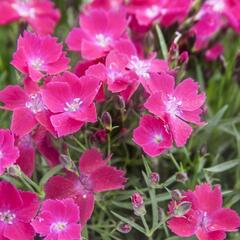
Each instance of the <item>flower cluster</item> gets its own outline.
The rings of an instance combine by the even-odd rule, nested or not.
[[[224,51],[223,46],[214,39],[221,29],[229,27],[240,33],[240,2],[232,0],[207,0],[199,6],[192,0],[94,0],[83,5],[78,25],[69,31],[63,44],[53,35],[55,27],[60,19],[60,12],[50,0],[0,0],[0,26],[17,20],[22,31],[18,37],[16,49],[12,56],[11,64],[20,76],[20,83],[16,85],[9,85],[0,90],[0,109],[12,112],[10,129],[0,129],[0,175],[4,175],[6,180],[0,181],[0,240],[33,240],[36,235],[47,240],[74,240],[81,239],[81,233],[87,223],[91,219],[97,199],[96,194],[108,191],[124,189],[126,181],[125,171],[117,168],[111,160],[111,133],[119,128],[117,141],[129,131],[123,126],[114,126],[109,109],[102,109],[103,103],[111,103],[113,98],[118,98],[118,105],[115,110],[119,110],[123,123],[126,109],[138,117],[129,130],[131,135],[131,144],[135,144],[150,157],[157,157],[171,149],[184,147],[193,132],[193,127],[202,126],[206,123],[202,119],[206,95],[196,80],[186,76],[186,66],[192,52],[181,47],[182,34],[178,31],[169,49],[165,45],[161,30],[178,27],[179,31],[187,32],[187,40],[195,36],[193,51],[205,50],[205,57],[209,60],[216,60]],[[212,190],[209,184],[197,185],[194,191],[181,192],[177,191],[172,194],[173,199],[169,206],[169,216],[168,227],[179,237],[189,237],[196,235],[199,240],[221,240],[226,238],[225,232],[235,232],[240,225],[240,219],[235,211],[222,207],[222,198],[219,185]],[[144,217],[147,212],[142,194],[135,192],[131,198],[135,215],[141,217],[145,226]],[[148,184],[152,191],[159,187],[160,177],[156,171],[148,175]],[[94,133],[91,137],[92,143],[89,139],[85,130],[85,147],[79,140],[77,134],[88,128]],[[163,58],[159,57],[158,50],[151,36],[156,31],[159,38]],[[12,177],[33,192],[18,190],[11,182]],[[187,175],[179,166],[179,183],[187,181]],[[81,154],[79,161],[75,161],[71,154],[70,147]],[[72,67],[69,55],[75,54],[80,60]],[[121,231],[127,233],[131,231],[131,226],[122,224]],[[31,178],[38,179],[39,172],[45,174],[37,185]],[[78,143],[78,149],[70,144],[72,138]],[[99,122],[101,129],[96,127]],[[51,169],[46,174],[46,168]]]

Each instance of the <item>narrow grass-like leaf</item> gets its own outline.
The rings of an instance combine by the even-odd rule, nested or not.
[[[234,160],[232,160],[219,164],[209,168],[205,168],[206,171],[214,173],[218,173],[226,171],[239,165],[240,164],[240,160],[238,159]]]

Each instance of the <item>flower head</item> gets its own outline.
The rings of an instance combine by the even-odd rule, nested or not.
[[[173,216],[168,222],[169,228],[177,235],[181,237],[190,237],[194,235],[200,240],[211,239],[218,240],[222,240],[226,238],[225,232],[229,232],[236,231],[240,226],[240,218],[236,212],[228,208],[222,208],[222,196],[221,191],[219,186],[215,186],[212,190],[210,185],[206,183],[196,186],[195,190],[186,192],[183,194],[183,198],[179,201],[173,201],[169,204],[169,208],[170,212]],[[183,211],[179,211],[181,208]]]
[[[39,207],[39,203],[37,197],[34,193],[23,191],[17,190],[15,186],[7,182],[2,181],[0,184],[0,194],[1,198],[0,203],[0,223],[1,227],[0,238],[8,240],[20,240],[24,239],[29,240],[34,238],[35,233],[30,223],[35,216]]]
[[[46,75],[52,75],[60,73],[68,69],[69,60],[66,56],[66,52],[63,52],[63,48],[61,44],[57,43],[57,38],[49,36],[40,36],[36,34],[25,31],[23,35],[19,37],[18,42],[17,50],[14,54],[11,64],[15,67],[21,72],[30,76],[33,81],[38,81]]]
[[[47,198],[58,199],[63,199],[67,197],[73,198],[78,205],[81,210],[80,217],[81,224],[84,225],[91,216],[94,208],[94,193],[120,189],[124,188],[124,183],[126,182],[126,178],[124,178],[124,172],[113,167],[107,165],[107,159],[103,161],[101,154],[97,149],[91,149],[84,152],[79,161],[79,168],[80,176],[72,173],[67,173],[66,177],[61,176],[57,176],[53,177],[49,180],[45,186],[46,196]]]
[[[34,220],[31,224],[36,232],[40,234],[40,236],[45,237],[50,240],[56,240],[60,239],[65,240],[75,240],[80,238],[81,227],[79,223],[79,209],[72,199],[65,199],[61,200],[45,200],[42,205],[40,213]]]
[[[80,16],[80,28],[74,28],[69,34],[66,41],[70,50],[75,51],[80,51],[83,58],[91,60],[105,56],[112,49],[116,43],[118,41],[122,38],[127,26],[127,22],[124,11],[115,11],[111,10],[107,11],[102,9],[92,9],[86,14]]]
[[[52,34],[56,25],[60,18],[60,14],[59,10],[55,9],[52,1],[48,0],[40,0],[42,1],[36,0],[1,0],[0,4],[1,14],[0,21],[0,25],[6,24],[18,20],[22,20],[28,23],[35,32],[42,35]]]
[[[163,151],[172,147],[172,137],[170,133],[167,125],[165,122],[158,118],[156,118],[150,115],[144,115],[140,120],[140,126],[134,130],[133,137],[134,142],[139,145],[143,148],[144,152],[153,157],[156,156],[160,155]]]

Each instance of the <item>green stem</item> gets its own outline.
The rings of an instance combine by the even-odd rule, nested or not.
[[[146,232],[146,236],[149,236],[149,232],[150,232],[149,228],[144,215],[141,215],[141,219]]]
[[[75,136],[72,136],[72,138],[85,152],[86,148]]]
[[[158,221],[158,209],[156,197],[156,193],[155,189],[150,189],[149,192],[151,200],[152,206],[152,211],[153,223],[152,227],[153,229],[156,225]]]
[[[172,153],[169,153],[170,158],[174,164],[175,166],[178,170],[179,171],[181,171],[181,167],[180,167]]]

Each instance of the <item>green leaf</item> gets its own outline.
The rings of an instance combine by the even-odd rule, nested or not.
[[[219,164],[209,168],[205,168],[206,171],[214,173],[218,173],[226,171],[239,165],[240,164],[240,160],[238,159],[234,160],[232,160]]]
[[[167,60],[168,56],[168,50],[165,39],[161,30],[159,26],[160,25],[155,25],[156,30],[159,41],[160,46],[162,54],[164,59]]]
[[[112,211],[111,211],[113,215],[122,221],[128,224],[137,230],[144,234],[146,234],[145,229],[139,225],[132,221],[127,218],[124,217]]]

